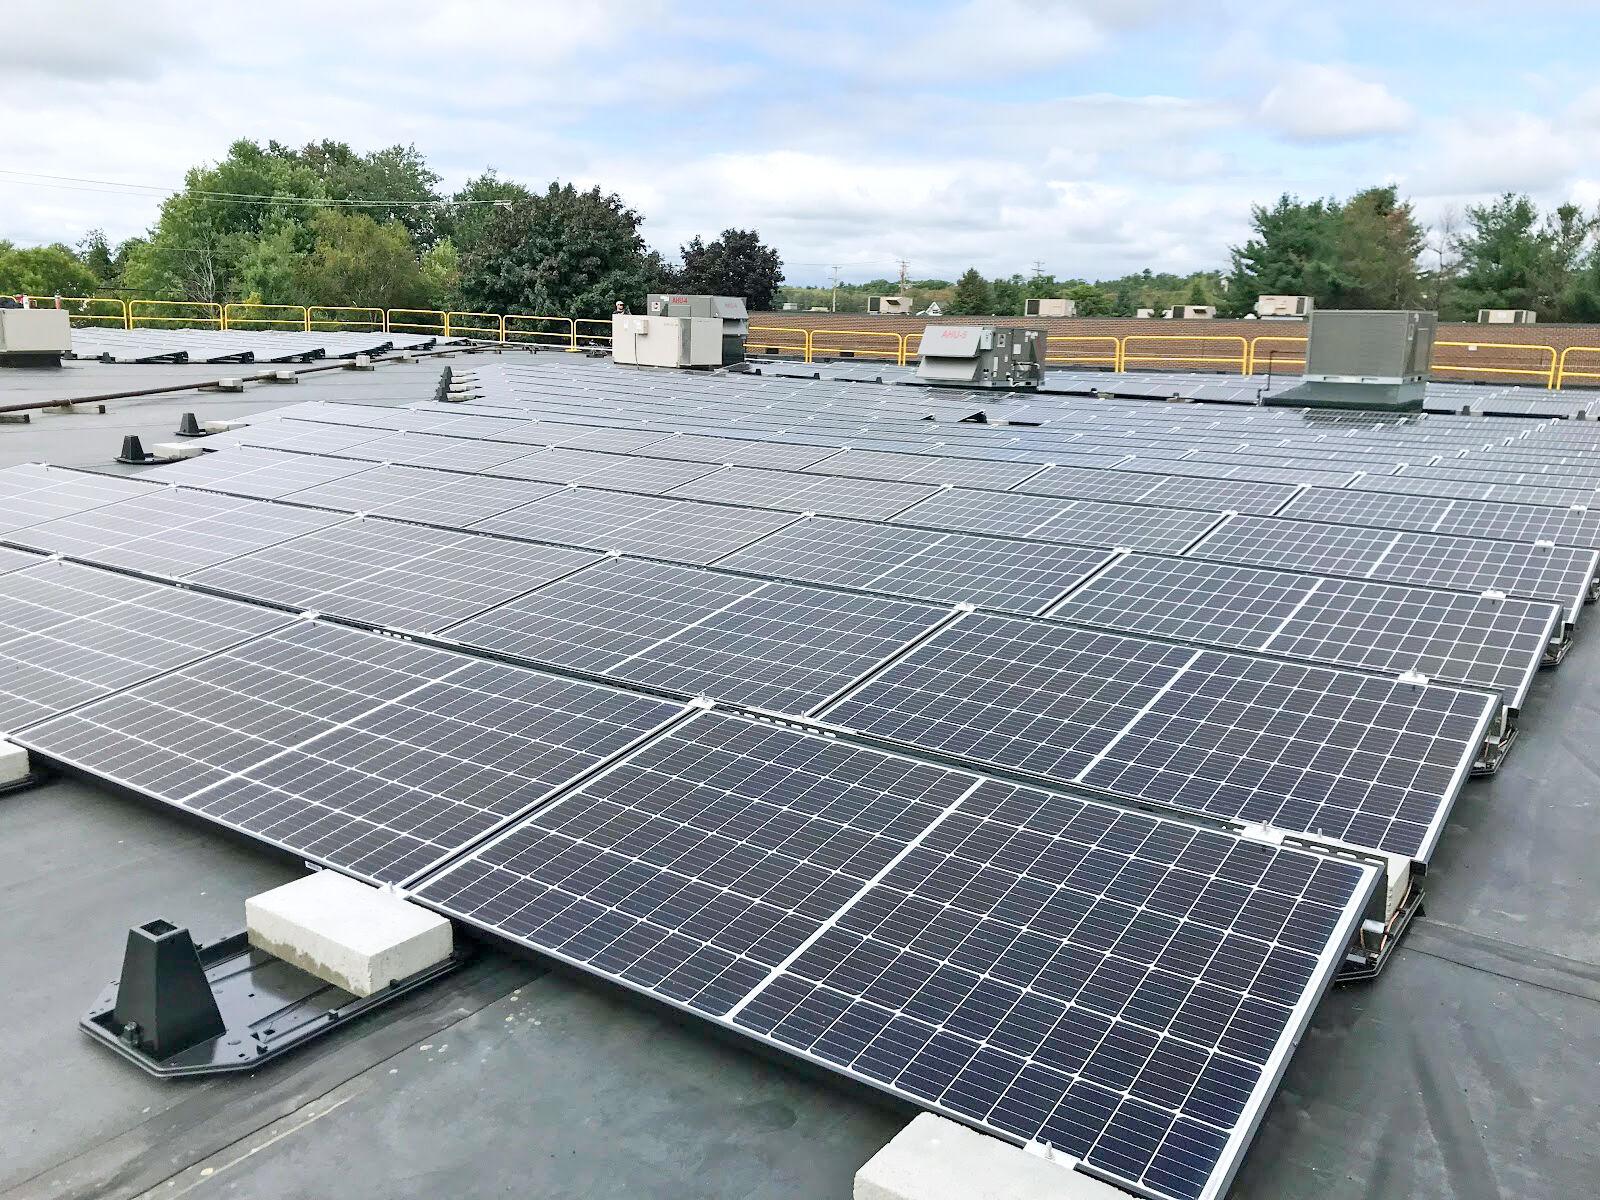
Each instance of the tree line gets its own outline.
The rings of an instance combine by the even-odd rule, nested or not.
[[[746,296],[753,307],[767,308],[782,277],[781,258],[752,231],[729,229],[709,242],[694,236],[672,261],[646,246],[640,230],[644,217],[615,194],[553,182],[540,191],[487,170],[447,196],[439,191],[440,178],[412,146],[394,146],[361,155],[343,142],[324,141],[299,148],[240,139],[220,163],[190,169],[182,189],[165,200],[150,232],[112,247],[101,231],[91,231],[79,245],[20,248],[0,240],[0,292],[81,296],[100,295],[195,301],[463,310],[603,317],[619,302],[640,312],[650,291],[690,291]]]
[[[1310,295],[1321,308],[1432,308],[1448,320],[1471,320],[1481,308],[1533,309],[1542,321],[1600,321],[1600,216],[1566,203],[1544,213],[1530,197],[1510,193],[1424,227],[1393,186],[1367,188],[1343,200],[1282,195],[1274,204],[1252,207],[1250,237],[1231,249],[1228,269],[1179,274],[1145,271],[1098,281],[1036,272],[989,278],[971,268],[955,280],[872,281],[835,287],[784,286],[782,259],[754,230],[727,229],[708,242],[696,235],[670,260],[643,241],[643,216],[615,193],[554,182],[539,190],[488,169],[448,195],[417,149],[398,145],[367,153],[327,140],[299,147],[239,140],[219,163],[192,168],[146,234],[113,246],[96,230],[78,244],[21,248],[0,239],[0,292],[209,301],[465,310],[603,317],[618,300],[637,312],[651,290],[741,295],[757,312],[783,304],[863,313],[870,295],[908,293],[919,311],[936,302],[944,313],[1020,315],[1028,298],[1066,296],[1083,316],[1124,316],[1186,304],[1215,306],[1221,315],[1245,316],[1261,294]]]

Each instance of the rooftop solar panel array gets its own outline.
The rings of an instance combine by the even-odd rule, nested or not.
[[[1383,890],[1348,846],[1426,861],[1496,715],[1520,707],[1536,668],[1577,622],[1600,556],[1580,495],[1594,447],[1587,429],[1536,420],[1356,414],[953,392],[835,379],[623,371],[573,356],[541,355],[462,372],[468,403],[299,404],[209,444],[231,448],[125,480],[35,466],[1,471],[0,657],[16,660],[18,740],[34,751],[365,879],[403,884],[433,908],[871,1085],[1016,1140],[1045,1139],[1096,1173],[1152,1196],[1189,1200],[1221,1194],[1309,1014]],[[1259,826],[1320,839],[1324,851],[1280,845]],[[1252,385],[1188,380],[1180,390],[1209,395]]]

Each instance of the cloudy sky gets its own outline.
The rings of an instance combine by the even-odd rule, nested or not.
[[[6,0],[0,74],[0,238],[25,243],[76,239],[96,225],[118,240],[150,225],[160,196],[88,181],[176,188],[186,167],[221,156],[232,139],[345,140],[360,149],[413,142],[452,187],[486,167],[533,184],[557,178],[614,189],[648,216],[646,239],[669,253],[692,233],[753,226],[782,252],[791,282],[881,277],[907,258],[913,277],[951,276],[971,264],[993,275],[1029,270],[1036,260],[1058,276],[1108,277],[1142,267],[1180,271],[1220,265],[1245,231],[1249,205],[1289,192],[1342,195],[1372,182],[1397,182],[1427,220],[1506,189],[1600,204],[1599,4],[1592,0],[1386,0],[1206,0],[952,0],[923,4],[671,2],[439,3],[274,0],[271,5]]]

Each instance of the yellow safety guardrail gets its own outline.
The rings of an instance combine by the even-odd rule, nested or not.
[[[1133,334],[1123,337],[1122,370],[1130,362],[1160,363],[1165,364],[1195,363],[1236,365],[1241,375],[1248,373],[1250,353],[1248,340],[1241,335],[1155,335]],[[1215,356],[1209,355],[1133,355],[1128,352],[1134,342],[1166,342],[1225,343],[1239,347],[1236,355]]]
[[[451,311],[445,313],[444,333],[446,337],[459,336],[486,338],[501,342],[506,340],[505,318],[499,314],[483,312],[469,312]],[[471,324],[472,321],[487,321],[491,324]]]
[[[1434,346],[1435,351],[1441,348],[1463,348],[1474,354],[1478,350],[1507,350],[1534,351],[1549,357],[1548,365],[1541,368],[1483,366],[1476,364],[1442,364],[1436,359],[1429,364],[1432,372],[1449,371],[1473,374],[1499,374],[1536,377],[1545,380],[1545,387],[1553,389],[1556,385],[1559,367],[1559,354],[1553,346],[1527,343],[1435,341]]]
[[[1572,371],[1567,368],[1567,358],[1573,354],[1585,354],[1600,355],[1600,346],[1571,346],[1562,350],[1558,364],[1554,386],[1557,390],[1563,388],[1566,378],[1589,379],[1600,379],[1600,371]]]
[[[503,339],[507,341],[533,341],[571,348],[576,348],[576,327],[573,319],[559,316],[543,316],[523,314],[507,314],[503,321]],[[554,324],[557,328],[527,328],[513,327],[513,322]]]
[[[893,359],[899,366],[906,363],[906,338],[902,334],[884,331],[837,329],[812,329],[809,337],[810,353],[809,362],[819,354],[832,354],[841,357],[868,357]],[[851,346],[819,346],[818,341],[823,338],[834,340],[849,338],[889,340],[893,348],[876,349],[869,345],[865,347]]]
[[[128,302],[128,328],[138,328],[142,322],[148,325],[166,325],[195,326],[225,329],[222,305],[212,302],[151,300],[136,299]],[[182,314],[162,315],[147,315],[141,309],[185,310]]]
[[[1263,342],[1290,343],[1303,349],[1308,345],[1308,339],[1303,336],[1277,335],[1261,335],[1251,339],[1249,345],[1247,374],[1255,374],[1257,369],[1258,347]],[[1305,358],[1282,357],[1275,349],[1267,353],[1266,357],[1273,366],[1284,364],[1304,366]]]
[[[309,327],[309,315],[306,306],[290,304],[271,304],[251,302],[231,302],[223,306],[222,317],[222,329],[254,329],[264,327],[277,328],[286,327],[299,331],[307,331]],[[246,310],[268,310],[296,315],[281,317],[257,316],[235,316],[236,311],[242,312]]]
[[[1111,335],[1047,335],[1044,362],[1058,362],[1097,364],[1111,364],[1113,370],[1121,371],[1123,359],[1123,340]],[[1110,357],[1086,354],[1050,354],[1050,343],[1110,343]]]
[[[25,297],[35,308],[62,309],[69,312],[69,323],[81,325],[106,325],[128,329],[127,303],[123,300],[112,297],[46,296],[29,295]],[[108,306],[113,310],[108,312],[89,312],[90,305]]]
[[[380,308],[353,306],[326,306],[314,305],[307,308],[307,331],[334,331],[351,330],[357,332],[380,332],[387,331],[386,313]],[[359,318],[351,318],[316,315],[336,313],[365,314]]]
[[[612,322],[608,319],[599,319],[579,318],[574,320],[574,349],[580,348],[580,344],[593,346],[602,345],[610,347],[612,343]],[[584,331],[583,326],[598,326],[599,330]]]
[[[392,309],[387,311],[385,318],[385,330],[392,332],[434,333],[443,335],[446,331],[446,313],[441,310],[424,310]],[[417,317],[438,318],[434,321],[415,321],[408,319]]]
[[[746,353],[775,355],[798,352],[806,363],[811,362],[811,330],[799,327],[765,326],[751,325],[746,340]],[[792,345],[777,340],[776,335],[797,335],[798,343]]]

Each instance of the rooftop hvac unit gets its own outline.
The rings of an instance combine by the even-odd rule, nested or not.
[[[1310,318],[1306,367],[1302,384],[1267,399],[1266,403],[1290,406],[1401,411],[1421,409],[1437,322],[1436,313],[1402,310],[1320,310]]]
[[[1025,309],[1024,316],[1051,318],[1067,318],[1076,316],[1076,302],[1069,298],[1031,298],[1025,300]]]
[[[1314,306],[1313,297],[1302,295],[1260,295],[1257,300],[1254,311],[1259,318],[1305,318],[1311,315]]]
[[[913,298],[909,296],[900,295],[896,296],[868,296],[868,314],[889,315],[907,315],[913,312]]]
[[[37,365],[60,365],[61,358],[72,350],[69,312],[58,309],[38,309],[8,308],[0,310],[0,366]]]
[[[1483,324],[1532,324],[1537,322],[1537,314],[1535,310],[1512,309],[1478,309],[1477,322]]]
[[[621,364],[677,368],[723,366],[725,343],[722,320],[711,317],[675,317],[669,316],[617,314],[612,318],[612,345],[614,362]]]
[[[747,309],[743,298],[721,296],[669,294],[652,294],[647,297],[647,312],[653,316],[711,319],[718,321],[721,327],[723,365],[745,360],[744,344],[749,326]]]
[[[1202,305],[1181,305],[1168,310],[1165,315],[1173,319],[1213,319],[1216,315],[1216,306]]]
[[[1154,309],[1149,308],[1137,308],[1135,314],[1135,319],[1153,319],[1155,315]]]
[[[936,385],[993,388],[1036,388],[1042,383],[1046,333],[1038,329],[969,325],[929,325],[924,329],[920,344],[919,381]]]

